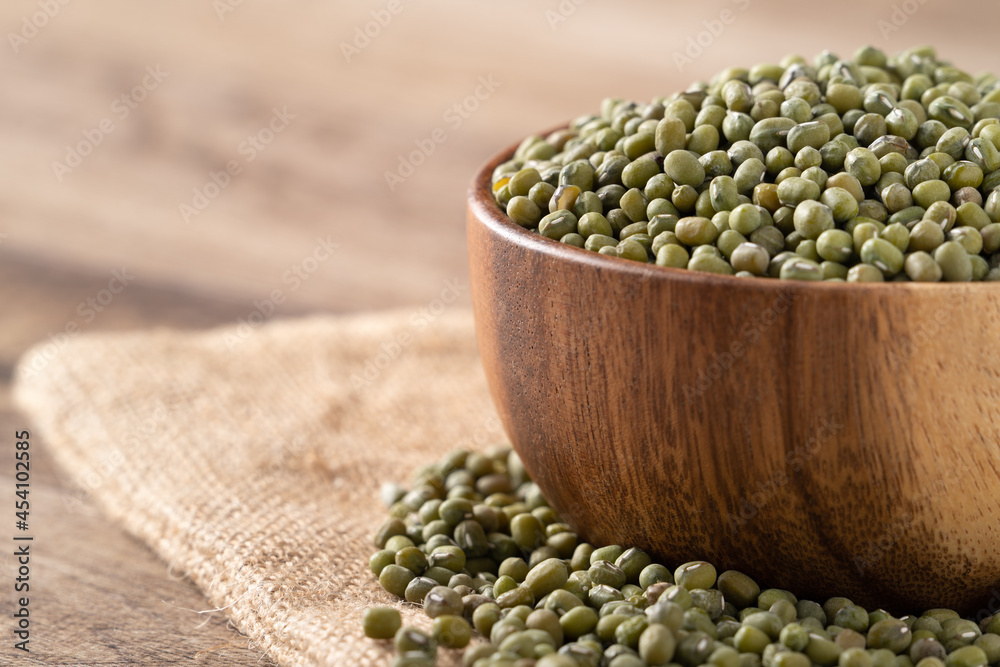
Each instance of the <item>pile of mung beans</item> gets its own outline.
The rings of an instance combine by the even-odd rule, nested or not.
[[[370,568],[386,591],[422,608],[433,621],[432,632],[402,625],[399,610],[381,605],[367,609],[362,621],[367,637],[395,641],[395,667],[433,666],[439,648],[464,649],[464,667],[799,667],[983,667],[1000,664],[1000,613],[973,621],[945,608],[896,618],[882,609],[870,611],[841,596],[820,603],[798,598],[790,590],[763,589],[748,575],[732,570],[719,573],[711,563],[696,560],[670,569],[641,550],[614,545],[595,546],[581,541],[551,508],[510,447],[500,446],[483,453],[458,450],[417,472],[410,491],[389,484],[382,492],[391,517],[376,531]],[[471,643],[473,630],[488,641]]]
[[[915,48],[891,57],[872,47],[863,47],[847,60],[825,50],[810,63],[800,56],[788,56],[779,63],[730,68],[679,93],[646,103],[605,98],[598,114],[585,115],[549,135],[528,137],[492,174],[493,197],[514,223],[561,243],[612,256],[669,267],[748,277],[859,282],[1000,280],[1000,79],[991,73],[974,76],[938,59],[932,47]]]

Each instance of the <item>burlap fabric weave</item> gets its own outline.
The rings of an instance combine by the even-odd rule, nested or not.
[[[104,481],[91,494],[110,516],[157,551],[173,571],[186,573],[205,593],[208,607],[224,607],[236,626],[282,665],[385,665],[392,655],[387,643],[364,639],[359,626],[363,609],[372,603],[397,604],[379,585],[367,567],[373,531],[386,515],[377,493],[383,481],[408,482],[410,469],[432,461],[456,446],[483,447],[503,439],[477,357],[471,314],[463,310],[430,320],[404,313],[272,322],[253,332],[224,329],[201,333],[160,331],[79,337],[37,374],[18,374],[15,398],[36,424],[64,471],[80,484],[97,473]],[[400,606],[405,620],[430,627],[417,608]],[[443,652],[438,664],[460,664],[454,652]]]

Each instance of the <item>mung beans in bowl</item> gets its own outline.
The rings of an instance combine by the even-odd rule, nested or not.
[[[471,278],[479,347],[492,395],[516,452],[553,507],[587,542],[636,546],[672,564],[701,559],[816,598],[840,594],[873,607],[910,610],[944,606],[972,610],[1000,587],[1000,291],[991,283],[1000,278],[1000,81],[993,75],[970,76],[923,47],[890,56],[868,46],[846,59],[825,51],[811,61],[792,55],[779,63],[727,69],[708,82],[644,103],[611,99],[563,128],[522,141],[485,164],[470,189],[468,225]]]
[[[696,84],[683,93],[645,103],[607,98],[598,113],[579,117],[564,129],[523,140],[510,158],[495,166],[490,177],[493,198],[515,224],[567,245],[638,262],[727,275],[809,281],[881,282],[885,281],[956,282],[1000,280],[1000,139],[1000,83],[994,75],[972,76],[936,60],[932,49],[916,49],[889,60],[877,49],[865,48],[846,61],[824,51],[811,67],[802,58],[788,57],[780,64],[723,70],[710,84]]]

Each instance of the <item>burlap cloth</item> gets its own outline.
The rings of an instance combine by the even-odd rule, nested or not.
[[[207,596],[206,607],[224,608],[237,628],[282,665],[384,665],[390,661],[391,647],[362,637],[361,611],[371,603],[398,604],[380,588],[367,566],[373,531],[387,514],[377,494],[383,481],[409,482],[409,471],[459,446],[483,448],[503,439],[477,356],[471,315],[463,310],[431,318],[411,312],[269,323],[257,329],[223,329],[201,333],[168,331],[82,336],[71,342],[39,372],[29,372],[38,350],[27,352],[17,373],[15,396],[66,473],[85,488],[113,519],[151,546],[166,561],[163,572],[186,573]],[[430,626],[416,607],[400,605],[405,621]],[[460,664],[456,652],[442,650],[439,665]]]

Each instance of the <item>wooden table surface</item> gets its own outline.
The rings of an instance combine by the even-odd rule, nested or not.
[[[995,2],[847,0],[831,4],[718,0],[697,3],[577,0],[441,1],[379,0],[360,2],[229,0],[141,3],[122,0],[11,0],[0,5],[7,41],[0,62],[5,91],[0,120],[0,417],[4,437],[31,424],[10,405],[9,391],[15,361],[27,347],[76,325],[82,333],[159,326],[198,328],[237,323],[276,287],[288,294],[276,317],[418,305],[431,301],[450,279],[465,279],[464,193],[473,172],[489,155],[524,135],[596,108],[603,94],[645,99],[672,92],[729,64],[776,60],[789,51],[811,55],[824,46],[845,54],[868,42],[889,50],[931,41],[963,68],[1000,70],[995,38]],[[217,613],[202,613],[208,605],[191,583],[176,577],[150,550],[104,518],[87,494],[54,468],[43,441],[35,438],[32,512],[36,537],[32,578],[32,653],[14,653],[6,617],[0,662],[58,665],[205,663],[215,665],[272,664]],[[122,268],[135,279],[99,312],[87,305]],[[13,604],[13,560],[0,555],[5,610]],[[321,239],[338,247],[326,262],[307,260]],[[0,469],[0,490],[12,489],[12,457]]]

